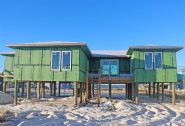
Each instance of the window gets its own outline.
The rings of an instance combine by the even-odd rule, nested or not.
[[[153,53],[151,52],[145,52],[145,69],[153,69]]]
[[[51,58],[51,70],[60,70],[60,62],[61,52],[59,51],[52,51]]]
[[[154,55],[154,68],[162,68],[162,52],[155,52]]]
[[[62,51],[62,70],[71,70],[71,51]]]

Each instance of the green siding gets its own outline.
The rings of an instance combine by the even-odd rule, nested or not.
[[[163,69],[159,69],[145,70],[144,65],[144,50],[139,50],[141,51],[134,51],[131,57],[131,63],[132,65],[131,70],[134,76],[134,82],[177,82],[177,78],[176,61],[176,52],[173,52],[161,50],[148,50],[145,52],[163,52]]]
[[[79,47],[58,47],[56,48],[23,48],[17,49],[18,53],[16,53],[16,60],[17,64],[15,69],[16,73],[15,80],[30,81],[56,81],[67,82],[67,81],[71,82],[75,81],[82,82],[86,79],[83,78],[86,78],[86,74],[81,74],[88,69],[86,69],[87,65],[84,64],[87,63],[88,59],[86,55],[83,50]],[[51,52],[52,50],[63,51],[70,51],[72,52],[71,55],[72,66],[71,71],[61,71],[63,70],[57,71],[51,71]],[[80,56],[78,55],[82,55],[81,58],[79,58]],[[81,59],[82,61],[79,60]],[[80,66],[81,63],[81,68]],[[21,69],[22,67],[22,71]],[[81,79],[80,77],[81,75]]]
[[[6,55],[5,58],[4,66],[4,70],[3,74],[6,76],[13,76],[14,74],[14,70],[13,72],[14,66],[14,58],[15,60],[14,55]],[[4,81],[12,81],[12,79],[5,78]]]

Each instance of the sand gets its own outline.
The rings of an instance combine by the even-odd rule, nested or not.
[[[5,93],[0,91],[0,105],[4,104],[13,103],[13,97]]]
[[[68,98],[61,98],[53,99],[55,98],[47,99],[43,99],[40,101],[32,101],[26,100],[22,101],[19,105],[15,106],[9,105],[0,105],[0,109],[7,109],[15,113],[15,118],[8,122],[8,125],[12,126],[16,125],[21,126],[59,126],[63,125],[70,126],[77,126],[90,125],[98,126],[100,125],[105,126],[116,125],[114,126],[121,125],[148,125],[153,126],[160,125],[164,125],[185,126],[185,101],[178,101],[177,105],[173,106],[172,104],[168,102],[162,103],[152,99],[146,98],[141,101],[140,105],[134,105],[131,101],[118,99],[111,102],[104,98],[101,99],[101,104],[98,108],[96,104],[88,104],[82,107],[74,107],[72,103],[74,98],[70,97]],[[166,99],[169,100],[171,99]]]

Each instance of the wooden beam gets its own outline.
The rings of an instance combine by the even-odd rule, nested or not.
[[[159,89],[160,91],[159,87],[159,83],[157,83],[157,100],[159,100]]]
[[[74,101],[76,106],[77,106],[77,102],[78,98],[77,100],[78,94],[77,82],[74,82]]]
[[[139,91],[138,86],[139,88],[138,83],[135,83],[134,86],[135,90],[134,88],[135,94],[134,92],[135,99],[135,103],[138,104],[139,104],[139,100],[138,91]]]
[[[45,98],[45,82],[42,82],[42,92],[41,90],[42,94],[42,98]]]
[[[24,95],[24,82],[22,82],[22,89],[21,94],[22,92],[22,98]]]
[[[27,99],[30,99],[31,94],[30,96],[31,88],[29,80],[27,83],[27,87],[26,85],[27,89]]]
[[[94,98],[94,83],[92,83],[92,95]]]
[[[83,86],[81,82],[80,84],[80,103],[82,103],[82,98],[83,100],[82,96],[83,98],[82,94],[84,89],[83,90]]]
[[[54,95],[53,94],[53,82],[50,82],[50,96]]]
[[[155,83],[153,83],[153,98],[155,98]]]
[[[164,83],[162,83],[162,100],[164,103]]]
[[[174,106],[176,104],[176,100],[175,89],[175,83],[172,83],[172,102]]]
[[[37,98],[40,99],[40,82],[37,82]]]
[[[110,82],[109,85],[109,100],[112,101],[112,87]]]
[[[17,95],[18,87],[18,83],[19,82],[15,81],[14,86],[14,105],[17,105]]]
[[[4,81],[3,84],[3,92],[6,93],[7,82]]]
[[[148,87],[149,89],[148,88],[149,93],[148,91],[149,94],[149,97],[151,97],[151,84],[150,82]]]
[[[56,96],[56,82],[52,83],[54,84],[54,96]]]
[[[61,92],[61,83],[59,81],[58,90],[58,95],[60,98]]]
[[[127,92],[128,94],[127,89],[127,83],[125,86],[125,96],[127,99]]]

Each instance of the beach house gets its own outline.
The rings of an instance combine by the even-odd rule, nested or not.
[[[37,83],[37,92],[38,98],[44,97],[45,89],[45,83],[50,83],[51,88],[55,89],[53,93],[56,93],[56,85],[59,84],[58,89],[60,94],[60,83],[72,83],[74,90],[74,102],[76,106],[79,103],[86,102],[94,96],[100,101],[101,93],[100,84],[109,84],[109,97],[111,100],[111,86],[114,84],[126,84],[126,97],[131,100],[132,100],[137,104],[139,103],[138,86],[140,84],[144,84],[148,85],[149,96],[153,95],[155,97],[159,100],[159,92],[161,88],[162,100],[164,100],[164,83],[170,83],[172,86],[172,101],[175,105],[175,84],[177,81],[177,71],[176,52],[184,48],[180,46],[131,46],[126,50],[90,50],[86,43],[74,42],[61,42],[56,41],[54,42],[31,43],[15,44],[6,45],[16,51],[12,53],[1,52],[1,55],[5,56],[4,72],[0,76],[4,78],[3,91],[6,92],[6,85],[9,81],[14,82],[14,103],[17,104],[17,89],[20,84],[26,86],[26,96],[29,100],[31,98],[30,91],[30,83]],[[79,102],[77,101],[79,96]]]

